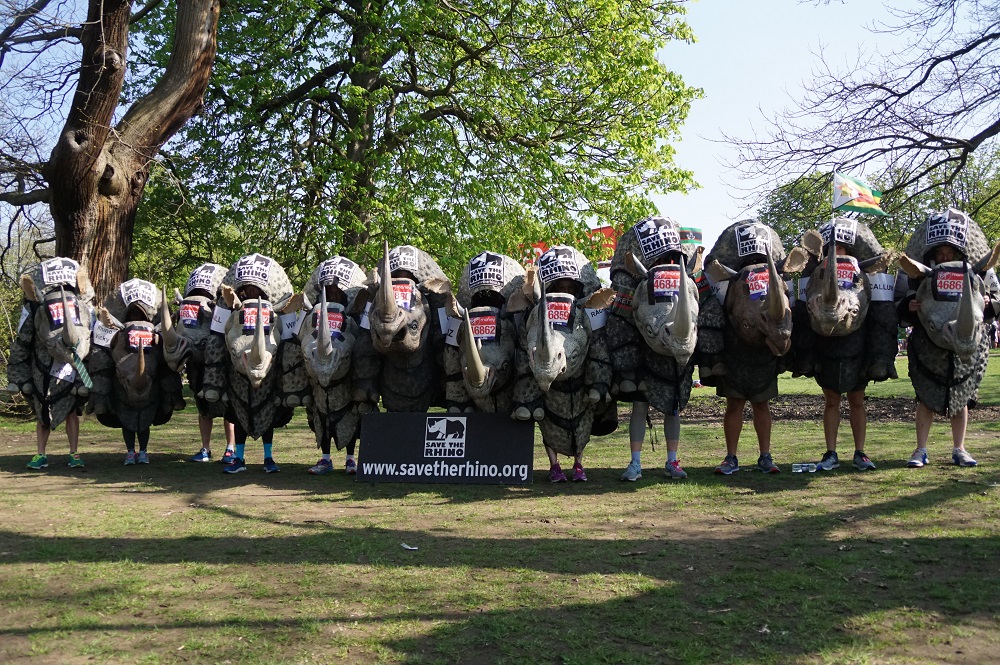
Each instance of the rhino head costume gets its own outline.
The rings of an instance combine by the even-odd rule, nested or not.
[[[980,228],[966,213],[953,209],[930,214],[909,240],[904,257],[900,257],[900,266],[908,278],[909,290],[901,305],[901,315],[905,319],[908,301],[915,298],[920,305],[908,348],[910,375],[918,400],[939,414],[951,417],[976,400],[988,357],[989,341],[984,319],[985,296],[990,288],[990,315],[994,317],[998,293],[995,276],[987,282],[985,278],[1000,256],[1000,245],[990,249]],[[951,257],[938,263],[941,246],[950,248]]]
[[[59,425],[71,411],[78,409],[90,389],[90,377],[79,370],[87,371],[82,361],[89,355],[91,344],[90,333],[94,292],[85,270],[73,259],[57,257],[31,267],[19,278],[24,300],[21,317],[8,360],[9,393],[20,392],[30,400],[36,418],[44,427],[53,428]]]
[[[610,291],[598,293],[600,282],[592,265],[579,251],[564,245],[557,245],[539,256],[536,272],[525,283],[536,303],[527,318],[521,344],[527,351],[528,379],[534,379],[528,395],[535,404],[530,404],[524,393],[524,381],[519,380],[515,400],[520,404],[513,413],[517,419],[539,419],[544,444],[562,455],[580,454],[589,441],[599,403],[606,409],[612,402],[609,394],[611,369],[605,334],[593,329],[587,308],[602,308],[610,302]]]
[[[461,404],[466,396],[471,399],[477,409],[485,412],[508,413],[512,412],[517,342],[517,316],[509,311],[506,301],[523,289],[526,272],[520,264],[506,255],[485,251],[472,258],[465,266],[460,280],[458,300],[462,324],[457,333],[458,346],[446,348],[446,368],[451,375],[454,371],[450,357],[461,372],[463,380],[460,386],[464,394],[449,394],[448,403]]]
[[[221,288],[228,271],[225,267],[212,263],[205,263],[193,270],[189,276],[182,294],[175,292],[176,320],[167,307],[167,295],[165,289],[162,295],[161,328],[164,345],[164,357],[169,366],[176,371],[185,368],[199,414],[213,418],[224,416],[225,407],[219,400],[209,401],[205,398],[205,352],[208,341],[212,335],[211,328],[213,312],[221,295]]]
[[[424,412],[433,405],[445,405],[444,346],[446,342],[441,318],[452,290],[450,282],[433,258],[415,246],[403,245],[390,249],[386,241],[377,270],[367,281],[367,298],[371,303],[366,322],[369,327],[371,344],[379,356],[377,383],[383,404],[389,412]]]
[[[163,424],[169,420],[174,410],[184,408],[181,392],[182,385],[179,373],[168,365],[164,357],[164,344],[157,325],[163,306],[163,296],[155,284],[135,277],[123,283],[106,297],[103,307],[98,309],[99,325],[95,325],[95,341],[90,364],[95,386],[91,395],[91,406],[99,421],[106,426],[137,432],[147,430],[150,426]]]

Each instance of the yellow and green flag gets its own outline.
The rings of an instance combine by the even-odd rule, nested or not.
[[[839,211],[852,211],[882,216],[888,215],[880,207],[881,192],[873,189],[866,183],[861,180],[835,172],[834,171],[833,186],[833,209]]]

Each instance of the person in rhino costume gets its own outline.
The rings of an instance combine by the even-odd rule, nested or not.
[[[756,221],[735,222],[724,230],[706,258],[706,270],[724,304],[724,345],[722,356],[725,374],[718,378],[717,394],[726,398],[726,409],[723,421],[727,453],[723,461],[714,471],[719,474],[729,475],[739,470],[737,450],[743,426],[743,413],[746,402],[750,401],[754,428],[758,438],[759,456],[756,468],[767,473],[778,473],[781,469],[774,463],[770,449],[772,420],[768,401],[777,396],[777,376],[784,370],[782,357],[790,349],[791,315],[786,286],[779,273],[779,265],[786,267],[786,256],[779,237],[773,229]],[[788,267],[791,273],[805,263],[805,251],[797,247],[794,267]]]
[[[696,249],[693,245],[681,245],[679,224],[662,217],[651,217],[638,222],[618,240],[610,271],[615,297],[607,323],[607,335],[613,374],[612,386],[619,399],[633,401],[629,429],[631,460],[621,477],[623,481],[636,481],[642,477],[641,455],[650,403],[664,414],[664,436],[667,442],[667,458],[664,469],[668,478],[679,479],[688,477],[679,462],[680,412],[688,402],[693,384],[693,355],[697,338],[698,292],[693,279],[688,279],[688,262],[693,262]],[[659,290],[654,286],[658,278],[665,285]]]
[[[189,461],[202,463],[212,461],[211,438],[215,418],[222,418],[226,444],[226,449],[220,460],[223,464],[228,464],[234,455],[235,437],[233,424],[225,418],[225,405],[220,402],[210,402],[204,398],[205,348],[210,336],[213,311],[220,295],[221,286],[228,271],[225,267],[212,263],[205,263],[193,270],[186,283],[183,295],[177,294],[177,338],[185,340],[178,344],[172,340],[168,342],[173,326],[169,310],[161,316],[161,326],[165,342],[164,351],[167,363],[178,372],[184,366],[197,409],[201,448]]]
[[[307,471],[315,476],[333,472],[331,449],[333,441],[339,451],[346,448],[345,470],[350,476],[357,473],[355,456],[356,443],[360,433],[360,404],[354,401],[354,381],[363,362],[355,362],[356,358],[363,348],[372,349],[358,343],[359,338],[371,336],[361,334],[360,313],[355,301],[363,291],[365,272],[354,262],[342,256],[333,256],[320,264],[310,276],[304,289],[307,313],[297,334],[300,349],[313,393],[305,400],[310,428],[314,431],[321,456],[318,462]],[[325,312],[326,322],[319,317]]]
[[[39,470],[48,467],[47,445],[52,430],[65,420],[70,455],[68,465],[73,468],[83,468],[84,463],[78,452],[79,418],[89,390],[90,377],[78,370],[90,350],[90,331],[93,314],[90,303],[95,295],[85,270],[73,259],[56,257],[29,268],[19,279],[24,296],[21,318],[10,351],[8,362],[9,393],[23,393],[29,402],[36,420],[36,436],[37,452],[27,464],[28,469]]]
[[[151,426],[168,423],[174,410],[184,408],[181,377],[165,360],[163,339],[156,329],[165,310],[162,294],[152,282],[136,278],[124,282],[107,296],[102,307],[98,309],[98,322],[95,326],[94,346],[90,358],[90,366],[94,387],[90,395],[90,405],[100,423],[108,427],[120,428],[126,449],[125,465],[149,464],[148,448]]]
[[[837,442],[842,394],[846,393],[849,407],[849,420],[854,442],[853,466],[859,470],[874,470],[875,466],[864,451],[867,423],[865,389],[869,380],[882,380],[896,376],[893,365],[897,349],[897,319],[892,298],[892,277],[883,271],[890,259],[869,228],[856,219],[839,218],[803,235],[802,244],[810,255],[799,282],[800,292],[793,309],[792,350],[793,372],[815,378],[824,395],[823,425],[826,450],[816,468],[826,471],[838,468]]]
[[[992,269],[1000,255],[1000,243],[991,250],[979,226],[965,212],[949,209],[930,213],[910,238],[900,264],[902,270],[895,284],[900,320],[912,326],[907,345],[910,377],[917,397],[915,420],[917,446],[907,463],[908,467],[919,468],[928,464],[927,444],[934,413],[949,417],[952,437],[952,463],[958,466],[976,466],[977,462],[966,450],[964,444],[969,406],[977,402],[979,385],[984,375],[988,358],[988,327],[983,322],[998,315],[1000,292]]]

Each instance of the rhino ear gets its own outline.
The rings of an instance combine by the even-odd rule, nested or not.
[[[717,283],[730,280],[738,274],[733,270],[722,264],[717,260],[713,260],[708,266],[705,271],[712,280]]]
[[[183,296],[179,289],[178,290],[175,286],[174,290],[174,294],[173,305],[180,305],[183,299]]]
[[[703,270],[704,266],[704,246],[698,246],[696,250],[693,258],[690,263],[688,273],[692,275],[695,275]]]
[[[27,300],[38,303],[39,299],[32,278],[27,274],[23,274],[20,279],[20,286]]]
[[[454,295],[449,292],[446,299],[445,309],[448,316],[455,318],[461,318],[462,314],[461,307]]]
[[[93,287],[89,278],[89,273],[85,267],[81,266],[77,272],[77,291],[79,298],[85,302],[91,302],[95,295]]]
[[[221,288],[222,299],[226,304],[227,308],[231,310],[237,310],[242,304],[234,289],[230,286],[225,284]]]
[[[103,306],[98,306],[96,309],[97,313],[97,317],[104,326],[111,329],[118,330],[123,329],[124,325]]]
[[[520,288],[513,290],[507,301],[507,310],[512,313],[525,311],[530,308],[533,303],[537,301],[539,290],[536,290],[537,282],[537,269],[533,265],[527,268]]]
[[[861,270],[870,274],[886,272],[888,268],[893,262],[895,258],[891,252],[884,252],[884,253],[866,260],[858,263]]]
[[[974,265],[975,272],[981,274],[994,267],[1000,259],[1000,243],[997,243],[989,254]]]
[[[822,255],[823,241],[822,236],[816,229],[811,229],[803,234],[800,244],[805,250],[814,256],[819,257]]]
[[[302,309],[305,303],[305,295],[302,293],[296,293],[289,298],[289,299],[281,310],[281,313],[288,314]]]
[[[899,259],[900,268],[912,279],[914,279],[932,274],[932,269],[921,263],[912,259],[904,253]]]
[[[584,305],[586,308],[597,309],[603,309],[611,305],[614,300],[616,292],[614,288],[602,288],[596,292],[586,301]]]
[[[450,294],[452,290],[450,279],[439,277],[430,277],[421,283],[421,287],[427,291],[440,295]]]
[[[809,255],[807,250],[802,247],[795,247],[789,252],[782,265],[781,273],[791,273],[802,272],[809,260]]]

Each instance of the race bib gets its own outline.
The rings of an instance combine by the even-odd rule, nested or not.
[[[676,301],[679,295],[680,281],[680,267],[667,267],[654,270],[652,277],[652,283],[653,295],[655,299],[665,299],[669,301]]]
[[[194,328],[198,327],[199,320],[200,304],[196,303],[181,303],[179,310],[179,316],[181,324],[185,327],[190,328]]]
[[[871,298],[872,302],[893,302],[895,277],[886,273],[877,273],[868,276],[871,288]]]
[[[937,299],[952,301],[958,301],[961,297],[963,290],[965,273],[957,271],[942,270],[935,273],[935,295]]]
[[[547,299],[545,305],[546,319],[548,323],[556,326],[569,327],[571,321],[571,317],[573,305],[573,297],[561,296],[553,296]]]
[[[232,311],[218,304],[214,309],[210,329],[211,331],[219,333],[224,333],[226,324],[232,314]]]
[[[113,338],[117,331],[115,328],[107,327],[98,320],[94,324],[92,340],[95,345],[106,348],[110,348]]]
[[[344,323],[344,315],[342,311],[332,310],[327,310],[327,324],[332,338],[337,339],[343,339],[342,331]],[[317,311],[313,313],[313,321],[314,335],[318,336],[321,323],[319,316],[321,312]]]
[[[591,308],[585,308],[591,323],[591,329],[596,331],[604,327],[606,323],[609,311],[608,308],[595,309]]]
[[[147,347],[151,347],[154,342],[154,331],[150,329],[138,328],[132,328],[127,331],[129,348],[134,351],[140,351]]]
[[[250,307],[245,306],[241,311],[241,322],[244,334],[249,334],[254,332],[256,327],[258,310],[256,306]],[[261,320],[261,324],[265,334],[270,332],[271,318],[272,314],[270,306],[262,306],[260,310]]]
[[[497,316],[494,314],[470,315],[470,321],[473,337],[478,340],[495,341],[497,334]]]
[[[414,283],[407,279],[402,280],[393,280],[392,289],[395,301],[397,305],[407,311],[410,311],[413,297]]]
[[[769,280],[769,275],[766,268],[760,268],[747,273],[747,282],[749,291],[750,299],[755,301],[765,298],[768,292]]]
[[[853,257],[845,256],[839,256],[837,260],[836,268],[838,285],[841,289],[848,290],[852,289],[860,275],[860,271],[857,262]]]
[[[48,302],[47,306],[50,319],[54,327],[62,326],[65,321],[65,314],[62,301]],[[67,301],[67,305],[69,309],[69,314],[72,318],[71,319],[76,325],[80,325],[80,320],[76,302],[72,301]]]
[[[611,308],[614,313],[620,316],[630,317],[632,314],[632,299],[633,297],[632,292],[616,291],[615,296]]]
[[[301,311],[286,314],[282,314],[278,317],[281,323],[281,339],[284,340],[290,339],[298,333],[306,317],[306,313]]]

